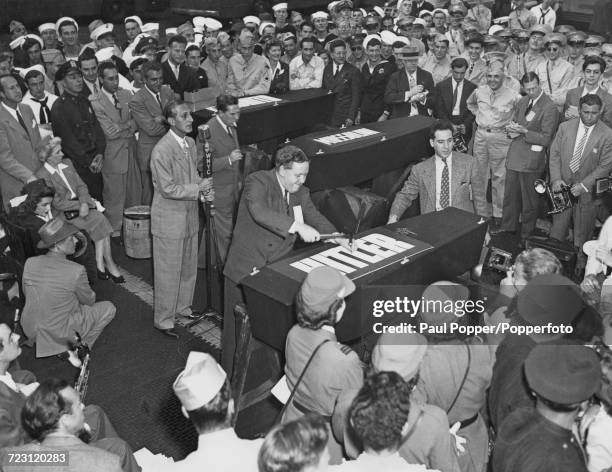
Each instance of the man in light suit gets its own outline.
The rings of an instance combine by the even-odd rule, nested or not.
[[[115,65],[110,60],[100,64],[99,71],[100,81],[102,86],[100,92],[91,98],[92,107],[106,137],[106,145],[102,169],[103,185],[103,197],[106,210],[105,214],[113,228],[113,237],[120,237],[123,219],[123,212],[126,198],[128,163],[132,159],[135,148],[134,134],[137,128],[135,122],[131,117],[128,103],[132,96],[131,92],[119,88],[118,72]]]
[[[242,280],[256,268],[260,268],[284,257],[290,252],[298,235],[304,241],[309,243],[318,241],[321,233],[334,233],[335,228],[315,207],[311,199],[309,190],[303,186],[309,170],[309,161],[305,153],[295,146],[285,146],[278,151],[275,160],[275,169],[255,172],[247,176],[241,198],[234,232],[224,270],[225,280],[224,325],[222,337],[222,365],[230,377],[235,346],[234,306],[244,300],[239,285]],[[347,244],[346,240],[340,240],[343,245]]]
[[[567,120],[578,117],[578,104],[581,97],[587,94],[596,94],[601,98],[603,105],[603,109],[601,119],[608,127],[612,127],[612,95],[604,88],[600,84],[601,79],[606,68],[606,61],[600,56],[589,55],[584,59],[582,68],[584,79],[584,84],[568,91],[563,109],[563,119]]]
[[[418,49],[406,46],[399,51],[399,57],[404,67],[398,70],[392,74],[387,85],[384,99],[386,104],[392,106],[391,118],[419,115],[430,116],[435,103],[434,82],[430,73],[418,67],[419,53]]]
[[[50,249],[47,254],[29,258],[26,262],[23,274],[23,289],[26,300],[21,319],[23,328],[28,337],[36,342],[36,357],[43,357],[55,355],[66,352],[68,342],[74,341],[75,330],[81,335],[83,342],[92,347],[104,329],[115,317],[116,307],[109,301],[96,302],[96,295],[89,285],[84,266],[66,259],[66,255],[74,254],[76,239],[73,235],[79,231],[75,226],[56,218],[46,223],[39,229],[40,240],[38,249]]]
[[[322,81],[322,88],[326,89],[335,93],[335,98],[334,107],[331,120],[331,125],[336,127],[353,125],[358,111],[361,97],[361,78],[359,70],[354,66],[346,62],[346,43],[341,39],[337,39],[330,42],[329,46],[330,54],[332,59],[324,69]]]
[[[451,72],[452,76],[442,81],[436,85],[435,92],[436,101],[434,111],[434,116],[439,119],[451,121],[454,126],[455,134],[461,134],[467,144],[471,140],[473,124],[475,118],[473,114],[467,107],[467,99],[476,88],[475,84],[464,78],[469,64],[466,59],[460,57],[454,59],[451,63]]]
[[[573,244],[580,250],[577,267],[577,271],[584,267],[586,260],[581,248],[584,242],[591,239],[599,204],[594,193],[596,179],[608,176],[612,169],[612,130],[600,120],[603,105],[600,97],[593,94],[582,96],[579,102],[579,112],[580,118],[567,121],[561,124],[551,146],[550,157],[550,173],[553,191],[560,191],[563,185],[570,185],[572,194],[577,200],[573,207],[553,216],[553,223],[550,234],[551,238],[565,241],[570,224],[573,220],[574,231]]]
[[[154,189],[154,194],[151,210],[151,233],[153,237],[154,283],[154,327],[166,335],[172,337],[178,337],[174,327],[175,314],[191,318],[199,316],[192,311],[191,306],[193,298],[197,273],[197,258],[199,221],[198,216],[198,205],[200,194],[212,191],[212,179],[203,179],[198,174],[198,159],[194,140],[186,135],[191,132],[193,119],[188,106],[183,101],[172,101],[166,105],[164,112],[166,120],[170,126],[168,133],[160,139],[153,149],[151,157],[151,172]]]
[[[162,86],[162,69],[160,64],[156,62],[148,62],[143,65],[143,76],[145,85],[133,96],[128,104],[138,128],[137,152],[138,166],[141,172],[142,188],[142,205],[150,205],[153,197],[151,173],[150,166],[151,152],[160,138],[166,134],[167,128],[163,114],[164,107],[174,99],[174,92],[167,86]]]
[[[558,109],[549,96],[544,93],[540,85],[540,80],[535,72],[529,72],[523,76],[521,82],[526,95],[518,102],[513,120],[506,129],[513,137],[506,159],[506,175],[501,226],[498,232],[494,228],[490,233],[516,231],[521,217],[521,240],[526,239],[533,231],[536,225],[539,197],[534,188],[534,182],[542,176],[546,163],[546,151],[557,129],[559,118]]]
[[[243,157],[238,142],[237,124],[240,114],[240,110],[237,98],[230,95],[220,95],[217,99],[217,116],[208,121],[211,137],[209,144],[212,155],[215,216],[215,234],[218,254],[221,261],[225,262],[231,239],[235,213],[239,195],[240,161]]]
[[[438,211],[450,206],[474,213],[474,206],[471,195],[471,187],[476,169],[473,157],[469,155],[453,152],[453,126],[451,122],[438,120],[430,127],[430,144],[434,149],[434,156],[414,166],[402,189],[396,195],[391,208],[388,223],[393,223],[399,220],[405,211],[417,197],[419,197],[421,214]]]
[[[19,195],[24,184],[35,180],[34,173],[41,165],[37,154],[42,148],[43,142],[40,136],[32,110],[26,105],[20,104],[22,97],[22,92],[15,78],[10,75],[0,76],[0,188],[4,205],[8,208],[10,199]]]

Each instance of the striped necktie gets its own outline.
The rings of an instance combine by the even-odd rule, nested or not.
[[[583,133],[576,147],[569,165],[570,169],[573,173],[577,172],[579,168],[582,155],[587,138],[588,134],[588,130],[585,126],[583,129]]]
[[[442,172],[441,180],[440,197],[440,205],[441,209],[447,208],[449,206],[450,202],[449,177],[449,173],[447,159],[442,159],[443,164],[444,166]]]

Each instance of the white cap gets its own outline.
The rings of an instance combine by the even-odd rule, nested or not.
[[[427,25],[426,21],[424,19],[420,18],[416,18],[413,23],[413,25],[420,25],[424,27],[428,26]]]
[[[165,33],[166,36],[173,35],[177,35],[177,29],[176,27],[172,27],[170,28],[166,28]]]
[[[396,36],[396,38],[395,42],[398,42],[403,43],[404,46],[410,46],[411,44],[410,39],[406,37],[402,36]]]
[[[26,38],[25,36],[21,36],[13,40],[9,43],[9,48],[12,50],[16,49],[22,45],[25,42]]]
[[[58,19],[55,25],[56,32],[59,34],[59,28],[61,24],[67,21],[72,23],[75,27],[78,32],[79,28],[78,24],[74,18],[70,17],[63,17],[59,19]]]
[[[209,32],[219,31],[222,27],[222,23],[214,18],[210,18],[206,17],[205,19],[204,17],[204,24]]]
[[[112,33],[115,26],[111,23],[107,23],[102,25],[95,28],[90,35],[91,39],[95,41],[105,34]]]
[[[272,6],[272,10],[275,11],[277,11],[283,9],[288,9],[288,3],[284,2],[279,2],[281,3],[276,3],[276,4]]]
[[[25,75],[26,76],[28,72],[36,70],[45,75],[45,70],[43,65],[42,64],[38,64],[27,68],[18,70],[21,77],[25,79]]]
[[[261,24],[261,20],[257,16],[251,15],[250,15],[243,18],[243,22],[245,25],[249,23],[252,23],[258,26]]]
[[[275,24],[271,22],[265,21],[259,25],[259,29],[258,29],[260,36],[263,35],[263,32],[266,27],[271,26],[275,26]]]
[[[38,28],[39,33],[42,33],[43,31],[52,30],[56,31],[56,27],[54,23],[42,23]]]
[[[490,35],[495,35],[496,32],[503,31],[505,28],[503,26],[496,24],[494,24],[489,28],[488,33]]]
[[[333,11],[335,7],[339,2],[338,0],[334,0],[328,4],[328,11]]]
[[[24,37],[27,38],[35,40],[40,44],[41,48],[45,47],[44,46],[44,43],[41,37],[37,35],[33,34],[28,34]]]
[[[391,45],[395,42],[397,41],[397,36],[393,33],[389,31],[385,30],[380,33],[380,36],[383,44],[386,44]]]
[[[418,15],[420,17],[418,18],[422,18],[427,15],[433,16],[433,12],[425,9],[425,10],[420,11]]]
[[[319,19],[328,19],[329,16],[328,13],[321,11],[317,11],[311,15],[312,20]]]
[[[204,28],[205,26],[205,18],[201,16],[197,16],[192,19],[193,26],[194,24],[194,29],[197,28]]]
[[[366,49],[368,45],[369,41],[373,40],[371,39],[376,39],[380,41],[382,44],[382,40],[380,35],[378,34],[370,34],[365,37],[363,41],[363,48]]]
[[[142,26],[141,31],[144,33],[150,33],[154,31],[158,31],[159,29],[159,23],[147,23]]]
[[[213,399],[219,392],[225,383],[227,376],[225,372],[213,357],[207,353],[191,351],[188,356],[185,368],[177,377],[173,385],[174,392],[181,402],[184,408],[188,411],[193,411],[205,405]]]
[[[129,16],[124,19],[124,24],[131,21],[137,23],[141,29],[143,27],[143,23],[140,17],[135,15],[131,16]]]
[[[191,44],[201,45],[204,37],[203,33],[196,32],[194,35],[194,37],[195,43],[193,43]]]
[[[377,13],[379,17],[383,18],[385,16],[383,8],[379,6],[375,6],[374,8],[373,6],[373,11]]]
[[[439,8],[435,8],[432,13],[432,15],[438,12],[442,12],[444,15],[448,17],[448,10],[446,9]]]
[[[111,58],[114,54],[114,47],[110,46],[109,47],[103,48],[97,51],[96,51],[95,55],[98,61],[101,62],[106,61],[111,59]]]
[[[363,8],[359,8],[359,10],[362,14],[365,17],[367,14],[366,10]]]

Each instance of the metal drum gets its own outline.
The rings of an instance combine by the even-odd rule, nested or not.
[[[134,206],[124,210],[123,227],[123,233],[125,252],[127,256],[137,259],[147,259],[152,257],[152,243],[150,227],[151,226],[150,215],[150,206]]]

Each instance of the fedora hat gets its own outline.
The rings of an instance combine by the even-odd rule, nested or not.
[[[38,232],[41,239],[36,246],[40,249],[50,248],[50,247],[79,232],[77,227],[58,218],[54,218],[43,225]]]

